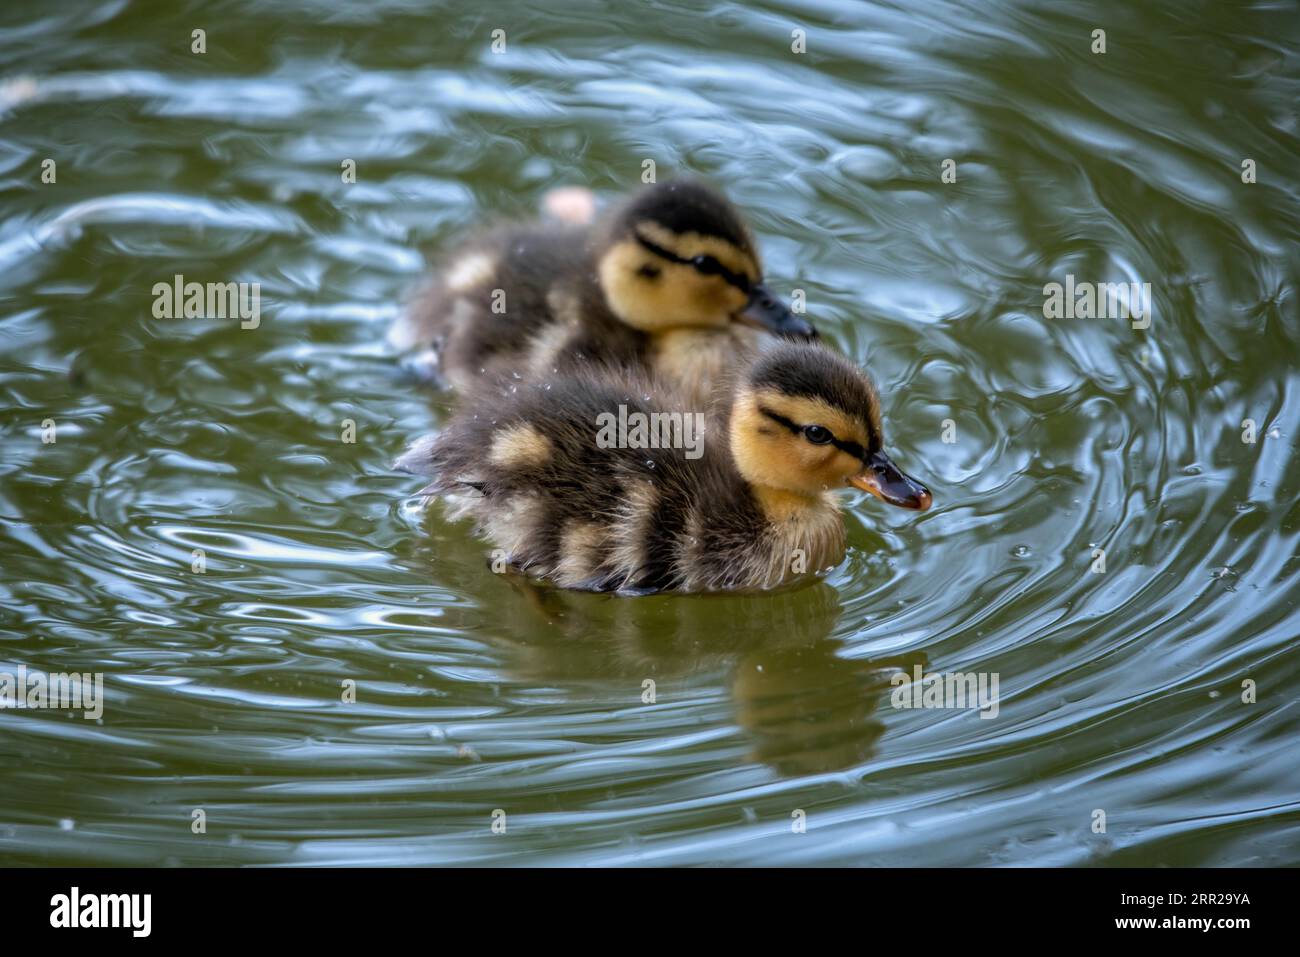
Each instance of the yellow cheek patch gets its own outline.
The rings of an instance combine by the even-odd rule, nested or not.
[[[599,283],[613,312],[626,323],[636,328],[650,330],[663,321],[659,305],[655,300],[658,291],[636,274],[648,257],[633,240],[618,242],[602,255],[597,265]]]
[[[690,232],[678,234],[652,221],[641,221],[633,228],[644,238],[683,259],[689,260],[701,255],[711,256],[732,272],[746,276],[752,282],[758,282],[762,272],[756,259],[726,240],[719,237]]]
[[[646,332],[656,333],[675,328],[724,326],[730,322],[730,315],[744,306],[746,296],[718,278],[701,276],[692,266],[669,263],[650,253],[633,240],[623,240],[610,248],[598,261],[597,270],[601,287],[614,313],[627,324]],[[659,270],[659,276],[653,280],[639,273],[646,264]]]
[[[550,440],[532,425],[522,424],[504,429],[493,438],[488,460],[495,466],[506,468],[540,467],[551,461],[552,449]]]
[[[836,448],[833,455],[828,456],[817,473],[821,485],[827,489],[835,489],[843,487],[849,476],[860,473],[864,467],[862,461]]]
[[[762,415],[753,402],[742,399],[735,404],[730,423],[730,444],[733,457],[741,474],[750,484],[763,487],[803,491],[811,482],[803,461],[799,457],[794,442],[799,439],[779,424]]]
[[[850,476],[861,471],[862,461],[831,444],[817,445],[763,413],[764,408],[801,426],[817,424],[830,429],[838,439],[865,443],[865,426],[827,403],[808,397],[793,398],[771,390],[764,390],[756,394],[746,390],[737,397],[732,412],[730,441],[733,457],[742,476],[752,485],[758,487],[771,517],[786,513],[786,506],[772,498],[773,490],[814,499],[843,486]]]

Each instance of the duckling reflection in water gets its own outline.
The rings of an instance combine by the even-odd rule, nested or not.
[[[756,651],[737,662],[731,684],[737,723],[748,731],[753,741],[752,759],[767,765],[785,777],[839,770],[862,763],[873,756],[886,727],[874,714],[882,701],[887,701],[891,677],[912,660],[899,657],[868,660],[847,659],[839,655],[840,643],[822,640],[805,648],[780,648]]]
[[[786,777],[839,770],[870,760],[886,728],[875,712],[889,698],[891,677],[927,661],[921,653],[870,659],[843,657],[844,645],[831,634],[843,612],[837,591],[825,583],[763,595],[661,597],[630,601],[558,591],[514,578],[519,598],[506,601],[484,595],[475,631],[498,636],[494,642],[507,651],[504,678],[532,685],[582,684],[598,681],[604,695],[625,696],[630,707],[675,707],[686,695],[700,707],[711,706],[697,698],[700,676],[716,674],[729,694],[735,722],[750,742],[747,756]],[[647,680],[654,681],[654,702],[647,701]]]
[[[446,266],[418,295],[389,336],[401,348],[426,347],[420,366],[425,379],[463,391],[484,381],[508,381],[566,373],[589,359],[659,377],[690,394],[697,405],[707,400],[718,377],[734,362],[783,337],[811,339],[815,331],[766,288],[755,243],[741,216],[723,196],[699,182],[680,180],[648,186],[594,225],[542,223],[509,226],[466,241],[448,257]]]
[[[870,380],[852,363],[820,346],[788,343],[771,348],[731,382],[731,409],[707,427],[711,435],[726,436],[725,442],[705,441],[702,456],[689,461],[680,449],[601,448],[596,439],[598,421],[623,405],[643,415],[683,409],[683,398],[653,383],[587,366],[567,378],[529,383],[507,394],[487,394],[463,408],[436,438],[416,444],[397,467],[435,477],[426,491],[445,499],[453,517],[473,517],[482,536],[505,553],[517,571],[567,588],[635,593],[771,589],[820,574],[842,561],[845,550],[844,527],[834,492],[851,484],[894,506],[924,511],[931,504],[930,491],[896,467],[884,451],[879,401]]]

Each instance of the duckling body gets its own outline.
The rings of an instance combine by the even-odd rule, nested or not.
[[[720,373],[774,340],[774,334],[811,337],[813,327],[792,314],[762,286],[759,261],[747,227],[727,200],[701,184],[685,181],[651,186],[593,226],[538,223],[497,229],[464,244],[416,298],[391,337],[400,347],[427,346],[433,376],[461,392],[484,380],[496,382],[565,374],[592,358],[609,366],[654,375],[702,400]]]
[[[573,366],[595,357],[616,365],[638,366],[646,363],[651,337],[619,321],[605,304],[595,278],[586,264],[590,256],[588,229],[570,226],[533,224],[525,227],[503,228],[481,235],[460,251],[445,271],[419,294],[408,313],[407,342],[427,345],[435,357],[436,371],[443,384],[464,392],[485,380],[500,380],[570,372]]]
[[[436,439],[418,444],[397,464],[403,468],[436,476],[428,491],[447,500],[454,517],[474,517],[482,536],[506,553],[517,570],[567,588],[632,592],[770,589],[823,571],[841,561],[846,537],[833,491],[874,467],[894,469],[878,449],[879,414],[871,384],[851,363],[817,346],[779,345],[731,381],[731,410],[707,420],[702,443],[675,448],[647,447],[631,433],[612,448],[601,436],[613,415],[630,422],[676,421],[654,417],[693,414],[680,391],[622,371],[586,367],[568,379],[525,385],[478,411],[461,411]],[[921,509],[929,505],[929,493],[897,470],[872,481],[892,489],[894,503]]]

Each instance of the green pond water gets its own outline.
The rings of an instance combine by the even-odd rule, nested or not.
[[[893,3],[598,3],[252,2],[6,4],[0,21],[0,673],[103,673],[103,711],[0,710],[0,862],[14,864],[1278,865],[1300,863],[1300,558],[1300,375],[1300,10],[1295,2]],[[407,443],[444,422],[449,404],[412,383],[384,336],[431,253],[486,218],[530,216],[549,187],[585,184],[605,202],[638,185],[648,158],[661,178],[695,172],[721,186],[752,218],[775,291],[804,290],[809,318],[878,379],[896,459],[934,490],[935,508],[919,516],[846,493],[849,556],[822,583],[772,596],[643,598],[531,594],[488,569],[488,547],[419,499],[420,480],[389,469]],[[154,285],[190,281],[260,283],[261,321],[154,318]],[[914,668],[998,676],[998,710],[894,708],[891,677]],[[1046,317],[1044,286],[1071,283],[1150,283],[1146,319]]]

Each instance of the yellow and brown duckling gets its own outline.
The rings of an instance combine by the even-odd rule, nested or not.
[[[868,377],[848,360],[814,344],[781,343],[764,352],[733,381],[731,410],[709,425],[706,439],[692,448],[648,448],[628,435],[613,447],[601,435],[615,415],[633,426],[673,421],[652,414],[690,415],[678,392],[591,367],[565,379],[527,384],[476,412],[468,401],[438,437],[416,444],[397,467],[436,477],[426,491],[451,504],[453,517],[473,516],[482,535],[522,573],[568,588],[633,592],[767,589],[822,572],[838,563],[845,553],[845,533],[834,492],[850,484],[896,506],[922,510],[931,505],[930,491],[898,469],[884,452],[878,397]]]
[[[415,299],[389,338],[401,348],[426,347],[421,359],[424,377],[462,391],[483,380],[526,379],[565,373],[589,359],[653,375],[703,398],[723,371],[773,337],[814,338],[813,326],[793,313],[763,285],[761,263],[750,232],[736,209],[714,190],[696,181],[680,180],[646,187],[594,225],[539,223],[498,229],[465,243]]]

